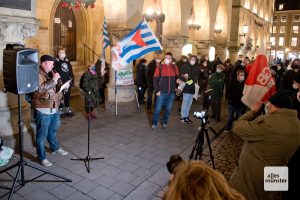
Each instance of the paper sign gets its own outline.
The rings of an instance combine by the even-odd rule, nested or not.
[[[54,23],[59,24],[61,23],[61,19],[59,18],[54,18]]]
[[[72,28],[72,21],[69,20],[68,23],[68,27],[71,28]]]

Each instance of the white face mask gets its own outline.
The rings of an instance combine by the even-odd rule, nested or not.
[[[66,56],[66,54],[64,53],[60,54],[59,53],[59,58],[63,60]]]
[[[161,61],[161,59],[156,59],[156,61],[155,59],[156,63],[160,63]]]
[[[266,104],[264,108],[265,114],[268,114],[268,107],[266,107],[270,104]]]
[[[299,89],[298,84],[294,83],[293,84],[293,88],[295,89]]]
[[[277,70],[281,70],[281,66],[277,66]]]
[[[165,64],[168,64],[166,65],[170,64],[171,60],[170,59],[166,59],[164,60]]]
[[[242,62],[241,65],[241,66],[245,66],[246,64]]]
[[[222,69],[218,68],[216,70],[217,73],[221,73],[222,71]]]
[[[196,61],[192,60],[190,62],[191,65],[195,65]]]
[[[240,80],[241,82],[245,80],[245,76],[240,76]]]

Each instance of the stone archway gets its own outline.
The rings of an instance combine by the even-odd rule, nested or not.
[[[90,31],[91,27],[90,26],[90,21],[87,9],[81,7],[78,9],[74,9],[72,8],[76,23],[76,50],[77,54],[76,55],[76,60],[79,61],[83,61],[84,59],[83,43],[85,43],[90,46],[91,42]],[[61,0],[55,0],[50,14],[49,23],[48,28],[49,26],[49,40],[50,52],[54,52],[55,51],[54,42],[54,25],[53,20],[54,22],[55,13],[57,9],[60,4]],[[65,8],[63,9],[67,9],[69,8]]]

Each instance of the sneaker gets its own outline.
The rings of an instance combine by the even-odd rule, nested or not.
[[[157,125],[152,124],[151,129],[152,130],[153,130],[157,129]]]
[[[64,156],[68,154],[69,153],[65,151],[61,148],[60,148],[56,151],[52,152],[52,154],[59,154]]]
[[[181,118],[180,121],[181,122],[186,124],[187,123],[189,122],[185,119],[187,118]]]
[[[162,124],[162,128],[165,129],[168,127],[167,124],[163,123],[165,124]]]
[[[49,160],[45,159],[41,161],[41,164],[44,166],[48,167],[52,166],[52,164]]]
[[[192,123],[192,121],[188,118],[186,118],[186,120],[188,123]]]
[[[224,132],[229,133],[227,132],[231,132],[231,130],[227,129],[225,129]]]
[[[74,114],[70,108],[69,106],[67,109],[66,107],[66,115],[72,117],[70,116],[74,116]]]

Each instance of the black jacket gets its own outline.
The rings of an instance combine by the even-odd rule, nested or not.
[[[137,86],[140,87],[145,87],[147,86],[146,75],[146,66],[140,63],[137,65],[136,72],[136,78]]]
[[[192,66],[190,63],[186,63],[186,64],[182,66],[180,72],[179,79],[185,82],[189,80],[193,80],[193,83],[190,85],[186,84],[182,92],[183,93],[194,94],[195,92],[195,82],[197,81],[198,77],[198,73],[197,67],[196,65]],[[186,80],[183,76],[185,75],[183,74],[188,74],[188,79]]]
[[[148,88],[152,88],[154,87],[153,84],[153,79],[154,75],[157,65],[155,60],[152,60],[148,65],[146,71],[146,76],[147,84]]]
[[[74,84],[74,77],[73,73],[72,66],[68,59],[61,60],[58,58],[57,57],[54,63],[54,70],[58,73],[60,74],[62,83],[64,83],[71,79],[72,78],[71,86],[72,85]]]
[[[228,90],[226,90],[226,94],[225,95],[227,99],[229,104],[234,105],[244,105],[241,100],[241,99],[243,95],[243,91],[245,83],[245,81],[240,82],[235,78],[230,81],[228,86]]]

